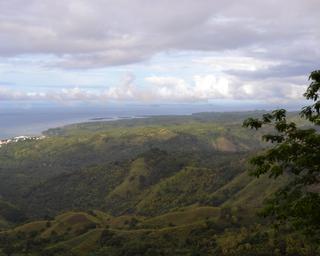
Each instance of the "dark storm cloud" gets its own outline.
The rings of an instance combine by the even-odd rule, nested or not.
[[[54,64],[64,68],[92,68],[125,64],[139,62],[147,59],[158,53],[170,50],[194,50],[218,52],[237,50],[245,56],[252,56],[258,59],[269,59],[290,62],[294,63],[284,73],[296,72],[301,73],[307,69],[294,64],[298,60],[301,66],[320,57],[320,53],[317,46],[320,42],[319,21],[318,11],[320,7],[320,0],[263,1],[246,0],[242,1],[184,0],[165,0],[161,1],[139,0],[74,0],[64,1],[42,0],[11,0],[9,1],[0,1],[0,56],[9,57],[25,54],[52,54],[58,57],[59,61]],[[252,50],[260,48],[264,51],[258,52]]]

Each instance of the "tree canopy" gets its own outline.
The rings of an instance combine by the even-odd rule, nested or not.
[[[275,178],[285,174],[289,176],[289,183],[275,194],[272,199],[268,201],[264,210],[264,214],[273,218],[276,224],[284,224],[297,231],[302,232],[312,239],[320,239],[320,233],[320,135],[319,131],[320,119],[320,70],[311,72],[309,79],[311,82],[304,94],[305,99],[313,101],[311,105],[301,108],[300,116],[310,122],[308,126],[299,127],[296,123],[290,120],[285,109],[279,109],[263,115],[261,118],[250,118],[245,120],[243,125],[252,129],[259,129],[266,126],[274,128],[270,132],[262,136],[264,140],[274,145],[251,159],[250,162],[254,168],[250,171],[251,175],[258,177],[265,174]]]

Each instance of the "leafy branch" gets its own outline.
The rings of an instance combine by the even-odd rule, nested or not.
[[[311,82],[304,95],[305,98],[313,101],[312,105],[301,108],[300,116],[310,122],[309,128],[301,128],[294,122],[288,120],[286,109],[275,110],[270,113],[265,114],[260,118],[249,118],[243,122],[243,126],[258,130],[264,126],[269,126],[273,127],[273,132],[263,135],[262,139],[273,144],[273,147],[268,149],[252,158],[250,162],[253,167],[249,174],[257,177],[266,174],[270,177],[276,178],[285,173],[289,175],[291,181],[283,189],[279,190],[267,204],[264,211],[264,215],[273,217],[276,223],[286,224],[295,229],[302,232],[315,239],[319,239],[320,231],[320,198],[319,194],[320,188],[320,135],[319,131],[320,119],[320,69],[311,73],[309,79]]]

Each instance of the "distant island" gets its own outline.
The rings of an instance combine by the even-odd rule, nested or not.
[[[147,115],[138,115],[136,116],[123,116],[107,117],[99,117],[91,118],[88,120],[93,121],[100,121],[107,120],[111,121],[113,120],[128,119],[143,118],[150,117]]]
[[[94,121],[107,120],[112,120],[116,118],[110,117],[98,117],[89,119],[90,121]]]

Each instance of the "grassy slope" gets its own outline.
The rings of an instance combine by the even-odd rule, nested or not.
[[[51,240],[55,237],[63,237],[62,241],[52,244],[48,242],[46,248],[52,250],[59,248],[67,249],[79,255],[85,255],[90,251],[99,247],[100,236],[103,228],[113,226],[111,230],[121,237],[128,239],[132,238],[137,239],[137,236],[149,234],[151,237],[158,236],[169,233],[171,234],[184,233],[184,237],[195,227],[204,225],[204,221],[218,215],[219,209],[212,207],[202,207],[200,208],[192,208],[179,211],[148,219],[139,218],[139,224],[133,229],[128,229],[128,226],[121,219],[124,217],[111,217],[107,215],[102,219],[99,219],[98,214],[91,215],[83,212],[68,212],[58,216],[54,220],[48,221],[38,221],[29,223],[18,227],[5,233],[9,235],[22,234],[28,237],[31,233],[36,234],[35,239],[46,239]],[[118,223],[117,227],[115,230],[113,223]],[[122,226],[118,224],[122,222]]]
[[[0,200],[0,230],[7,228],[13,225],[23,221],[25,220],[25,215],[23,211],[13,204],[1,199]]]
[[[184,169],[177,174],[169,178],[162,181],[156,185],[146,197],[141,200],[137,206],[138,212],[153,214],[166,212],[171,209],[177,208],[203,201],[211,191],[217,188],[223,180],[219,180],[217,173],[213,170],[202,168],[190,167]]]
[[[264,199],[286,180],[274,182],[266,178],[252,180],[245,172],[245,159],[249,150],[260,148],[259,134],[241,128],[239,121],[244,115],[231,115],[226,117],[203,114],[190,117],[163,117],[105,123],[78,124],[49,131],[52,136],[42,141],[19,143],[0,149],[0,183],[0,193],[6,197],[26,208],[31,216],[42,216],[73,209],[78,210],[100,209],[105,211],[81,212],[68,212],[57,216],[54,220],[31,222],[8,232],[15,235],[19,232],[30,234],[44,241],[44,247],[51,250],[62,248],[70,250],[77,255],[81,255],[99,247],[102,231],[108,229],[117,239],[138,241],[142,236],[153,241],[160,240],[173,246],[167,237],[178,235],[180,242],[194,232],[208,227],[208,221],[213,223],[213,230],[218,234],[237,219],[242,218],[242,224],[247,222],[243,219],[253,216],[240,209],[245,205],[251,210],[259,207]],[[225,213],[226,208],[231,208],[231,215]],[[21,195],[26,204],[21,203]],[[123,216],[114,217],[110,213]]]
[[[106,200],[107,208],[112,208],[111,212],[116,212],[120,214],[124,213],[135,206],[135,205],[139,200],[144,191],[143,190],[143,186],[142,182],[143,178],[149,175],[149,171],[146,166],[145,162],[143,158],[139,158],[132,162],[132,163],[128,174],[121,184],[120,184],[112,191],[107,196]]]
[[[162,228],[170,226],[180,226],[203,221],[209,218],[218,217],[220,213],[220,208],[216,207],[212,207],[206,206],[200,207],[192,206],[192,207],[184,209],[183,208],[175,211],[158,216],[146,219],[140,225],[144,227],[157,228]]]
[[[63,211],[74,209],[82,210],[102,208],[105,203],[105,196],[111,191],[119,185],[124,178],[127,172],[127,167],[124,165],[116,165],[108,166],[101,165],[96,167],[92,167],[82,171],[78,171],[70,174],[59,175],[58,177],[51,179],[44,183],[31,189],[25,197],[25,208],[28,215],[31,216],[42,217],[46,215],[52,216]],[[39,206],[43,207],[41,211],[36,210]]]
[[[227,201],[222,204],[222,206],[242,206],[244,205],[252,209],[262,206],[263,200],[269,197],[288,181],[288,177],[284,176],[277,179],[276,180],[268,178],[267,176],[263,176],[259,179],[253,179],[248,183],[240,190],[236,193],[229,197]]]
[[[109,241],[119,241],[122,245],[125,241],[136,242],[148,240],[151,243],[159,243],[168,247],[173,246],[172,243],[182,243],[195,232],[206,232],[203,230],[209,230],[215,234],[213,239],[218,239],[218,244],[231,251],[235,245],[245,239],[247,234],[243,233],[236,234],[231,229],[227,232],[223,231],[231,225],[234,221],[234,217],[226,216],[222,209],[227,206],[236,209],[245,205],[249,206],[250,212],[252,206],[257,207],[268,194],[260,192],[275,187],[270,179],[264,179],[260,182],[247,177],[245,173],[241,173],[226,185],[217,190],[214,194],[225,193],[221,191],[229,191],[233,196],[225,201],[221,207],[199,206],[195,205],[177,209],[174,211],[157,216],[148,218],[132,215],[115,217],[100,211],[95,211],[90,213],[80,212],[67,212],[50,221],[38,221],[26,224],[11,231],[11,234],[21,232],[26,234],[36,233],[40,239],[47,239],[45,245],[45,249],[52,252],[58,252],[58,256],[62,251],[70,251],[76,255],[86,255],[90,252],[100,248],[102,233],[107,227],[113,238]],[[241,220],[242,225],[252,222],[253,214],[239,211],[232,214],[238,218],[243,217]],[[133,167],[145,167],[142,159],[133,163]],[[181,252],[181,248],[177,247],[176,255],[187,253],[187,251]],[[234,237],[237,234],[237,239],[230,241],[230,237]],[[208,228],[208,221],[213,224]],[[168,239],[174,241],[168,243]],[[259,193],[254,193],[259,189]],[[134,173],[138,170],[133,169]]]

